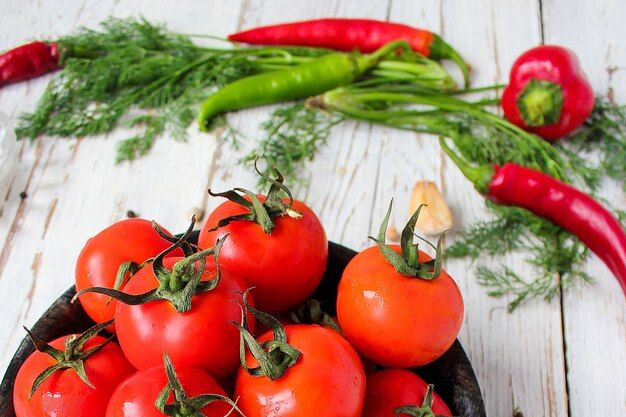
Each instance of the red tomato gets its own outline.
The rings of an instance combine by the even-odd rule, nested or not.
[[[153,301],[140,305],[126,305],[120,302],[116,311],[116,324],[118,340],[122,349],[132,364],[138,369],[145,369],[160,365],[163,360],[163,352],[166,351],[174,364],[199,368],[219,380],[225,377],[236,369],[240,362],[239,354],[240,336],[239,329],[230,321],[241,322],[241,310],[238,304],[242,301],[241,293],[248,288],[245,282],[227,268],[221,268],[222,274],[220,282],[213,290],[193,295],[191,311],[179,314],[169,301]],[[159,286],[151,267],[141,269],[125,288],[125,293],[137,295],[145,293]],[[216,278],[216,267],[209,257],[202,277],[203,281]],[[164,266],[169,269],[182,258],[166,258],[163,262]],[[250,325],[253,331],[254,320],[250,314]]]
[[[60,416],[91,417],[104,417],[107,405],[114,390],[126,377],[132,374],[135,370],[124,356],[119,346],[110,341],[104,348],[88,357],[84,362],[85,372],[89,381],[95,386],[95,390],[81,380],[75,371],[71,369],[61,370],[54,373],[37,388],[30,400],[28,398],[34,380],[42,371],[57,362],[47,354],[37,351],[28,357],[19,370],[15,379],[13,398],[16,417],[41,417]],[[103,343],[106,339],[100,336],[96,336],[85,343],[81,351],[85,351]],[[53,347],[64,351],[64,342],[70,336],[65,336],[48,343]]]
[[[385,417],[408,416],[408,414],[396,414],[392,411],[401,406],[422,406],[427,388],[427,383],[415,373],[405,369],[386,369],[368,375],[366,381],[366,393],[363,412],[361,417]],[[443,400],[435,393],[433,393],[432,411],[434,415],[451,416],[453,415]]]
[[[373,246],[356,255],[349,263],[343,273],[338,287],[337,314],[340,325],[351,344],[366,357],[383,366],[405,368],[420,366],[431,362],[443,354],[453,343],[461,327],[463,316],[463,302],[461,294],[456,284],[444,270],[439,277],[430,281],[401,275],[382,256],[378,247]],[[420,263],[431,259],[427,254],[420,252]],[[400,245],[387,245],[399,253]]]
[[[255,287],[252,293],[258,309],[271,314],[282,313],[304,301],[311,295],[321,280],[325,271],[328,253],[328,243],[324,229],[314,212],[302,202],[294,201],[293,209],[302,213],[302,217],[297,219],[286,216],[275,219],[275,226],[270,235],[265,234],[260,225],[251,221],[235,221],[212,232],[207,231],[224,218],[246,212],[245,208],[228,200],[216,208],[209,216],[199,235],[199,245],[204,248],[212,247],[218,238],[230,234],[220,252],[220,263],[229,267],[239,275],[251,286]]]
[[[77,292],[83,289],[93,287],[100,287],[113,288],[120,265],[125,262],[130,261],[140,264],[171,246],[171,243],[160,237],[153,227],[151,222],[144,219],[134,218],[123,220],[113,224],[88,240],[79,255],[76,263],[75,280]],[[79,297],[82,306],[89,316],[97,323],[105,322],[113,318],[117,302],[106,295],[94,293],[86,293]],[[182,256],[182,251],[178,249],[168,256]]]
[[[297,321],[301,324],[316,324],[334,331],[340,331],[340,334],[343,336],[336,317],[329,317],[335,325],[331,325],[327,323],[319,322]],[[376,365],[375,363],[359,354],[362,365],[366,374],[373,373],[376,369]],[[259,320],[257,320],[255,324],[256,335],[262,335],[271,329]],[[275,317],[283,326],[295,324],[291,317],[287,314]]]
[[[289,325],[284,327],[289,344],[301,351],[302,355],[296,363],[288,369],[283,376],[273,381],[266,377],[249,376],[241,367],[237,374],[234,398],[238,398],[237,404],[246,417],[309,417],[316,416],[359,417],[362,409],[365,392],[365,375],[358,355],[345,339],[335,331],[315,325]],[[257,366],[256,360],[248,353],[248,363],[251,368]],[[271,331],[257,340],[262,341],[271,339]]]
[[[106,413],[106,417],[162,417],[163,415],[155,406],[156,399],[168,382],[164,367],[162,365],[145,370],[138,371],[121,383],[111,397]],[[195,368],[182,366],[175,366],[176,374],[184,390],[190,398],[205,394],[217,394],[226,396],[225,392],[211,376]],[[213,417],[223,417],[231,410],[232,406],[223,401],[214,401],[201,409],[203,415]],[[171,393],[167,404],[172,404],[174,397]]]

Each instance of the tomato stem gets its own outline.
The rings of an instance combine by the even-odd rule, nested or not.
[[[405,276],[429,280],[435,279],[441,274],[443,258],[442,249],[442,238],[445,232],[441,234],[436,245],[433,245],[421,237],[416,236],[435,249],[436,253],[435,258],[425,262],[419,262],[419,255],[418,244],[414,243],[415,227],[419,214],[423,205],[420,205],[411,217],[403,229],[401,236],[401,254],[399,254],[393,249],[385,244],[386,233],[393,203],[393,198],[389,205],[388,209],[379,229],[379,233],[377,239],[371,236],[367,237],[376,243],[382,255],[394,268],[399,273]]]
[[[286,215],[293,218],[300,218],[302,214],[292,208],[294,199],[290,190],[283,184],[284,178],[276,168],[272,166],[272,170],[276,176],[276,178],[269,177],[262,174],[255,163],[255,171],[264,179],[272,184],[263,203],[256,194],[243,188],[237,188],[224,192],[214,193],[209,188],[208,193],[214,197],[223,197],[250,210],[242,214],[230,216],[219,220],[216,226],[208,231],[213,231],[228,224],[233,221],[251,221],[260,225],[265,233],[269,235],[275,226],[274,221],[278,218]],[[283,191],[288,197],[288,203],[284,202],[280,196]]]
[[[210,403],[216,401],[223,401],[231,405],[232,409],[242,413],[235,403],[228,397],[218,394],[203,394],[195,397],[189,398],[178,378],[173,365],[168,355],[164,351],[164,366],[168,382],[158,396],[154,406],[166,416],[179,417],[187,417],[204,416],[200,410]],[[168,398],[173,391],[174,397],[174,403],[167,404]]]
[[[85,288],[77,293],[72,301],[76,300],[82,293],[93,292],[108,295],[125,304],[134,305],[144,304],[151,301],[163,300],[170,302],[179,313],[188,312],[192,307],[192,298],[196,294],[213,290],[219,284],[221,277],[221,271],[218,260],[219,253],[228,234],[217,240],[214,247],[193,253],[175,263],[171,270],[163,266],[163,259],[170,253],[180,247],[185,248],[184,253],[190,247],[198,247],[187,242],[196,221],[194,216],[188,229],[174,244],[156,256],[152,264],[153,272],[160,285],[156,288],[141,295],[131,295],[115,289],[100,287]],[[213,255],[217,273],[213,279],[201,281],[206,265],[206,258]]]
[[[85,343],[92,339],[107,327],[113,324],[113,319],[106,322],[98,324],[90,328],[80,335],[72,335],[65,340],[65,349],[62,351],[53,347],[44,341],[36,337],[30,330],[25,327],[24,328],[37,350],[48,355],[54,359],[56,363],[47,368],[38,375],[33,382],[28,398],[30,399],[39,386],[54,373],[60,370],[67,369],[73,369],[84,383],[95,389],[94,385],[90,382],[85,372],[84,361],[90,356],[105,347],[113,338],[112,336],[101,344],[85,351],[81,351]]]
[[[292,309],[288,314],[290,319],[297,324],[315,324],[331,328],[340,334],[344,333],[338,324],[327,312],[322,309],[320,301],[315,299],[309,299]]]
[[[445,417],[440,415],[435,415],[432,410],[434,388],[434,384],[428,384],[424,399],[421,406],[413,405],[402,406],[395,409],[393,414],[407,414],[414,417]]]
[[[271,315],[251,307],[247,300],[248,292],[252,289],[248,289],[243,293],[242,318],[242,323],[231,322],[240,329],[240,335],[241,353],[240,358],[242,366],[245,372],[252,376],[262,377],[265,376],[271,380],[275,380],[281,377],[286,373],[287,369],[295,364],[301,356],[301,352],[292,346],[288,344],[286,333],[283,327],[279,321]],[[258,320],[270,328],[273,333],[273,339],[258,343],[249,331],[247,320],[247,312],[249,312]],[[246,346],[259,365],[251,369],[247,364],[246,355]]]

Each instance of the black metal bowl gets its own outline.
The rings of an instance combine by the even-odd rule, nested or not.
[[[436,391],[444,400],[455,416],[470,417],[485,417],[486,413],[481,392],[472,367],[465,352],[457,339],[449,350],[437,360],[428,365],[413,370],[429,383],[435,384]],[[70,302],[75,293],[74,286],[63,294],[55,301],[35,324],[31,330],[36,336],[44,340],[51,340],[67,334],[82,332],[94,324],[84,311],[79,302]],[[329,313],[333,313],[339,279],[347,264],[357,254],[352,250],[331,242],[329,246],[329,257],[325,275],[313,298],[321,301]],[[9,364],[0,386],[0,417],[15,417],[12,398],[13,385],[17,371],[26,358],[34,351],[34,346],[26,336]]]

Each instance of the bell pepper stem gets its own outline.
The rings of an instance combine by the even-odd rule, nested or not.
[[[561,116],[564,97],[562,87],[555,83],[534,78],[529,81],[516,99],[516,103],[520,113],[526,125],[535,127],[553,124],[558,122]]]

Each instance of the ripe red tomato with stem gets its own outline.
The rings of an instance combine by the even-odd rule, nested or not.
[[[356,255],[345,268],[338,286],[337,313],[339,323],[346,337],[357,351],[378,364],[388,367],[409,368],[427,364],[439,357],[452,345],[460,330],[463,318],[463,300],[459,288],[451,277],[442,269],[441,239],[436,248],[437,256],[433,259],[417,247],[413,242],[415,224],[419,213],[418,208],[402,231],[401,245],[385,245],[385,234],[391,210],[391,204],[380,228],[378,239],[371,238],[378,244]]]
[[[85,290],[102,293],[115,298],[119,301],[115,313],[117,336],[122,350],[132,364],[139,370],[161,365],[163,352],[167,351],[174,364],[199,368],[219,380],[233,372],[239,364],[239,331],[231,322],[241,320],[241,310],[238,304],[242,294],[248,287],[246,283],[229,269],[220,267],[218,256],[225,238],[219,240],[215,247],[193,253],[187,241],[193,229],[193,223],[176,244],[157,256],[152,264],[141,269],[126,285],[123,292],[102,288],[93,288]],[[187,257],[167,257],[168,253],[180,246],[184,248]],[[207,262],[206,258],[212,255],[214,262]]]
[[[284,178],[275,170],[278,178],[269,180],[272,184],[267,196],[257,195],[249,191],[240,189],[214,194],[209,190],[210,195],[226,197],[230,199],[216,208],[208,217],[199,235],[199,247],[212,247],[218,239],[228,234],[230,238],[225,242],[220,255],[221,262],[243,278],[249,285],[255,287],[254,299],[258,309],[273,314],[280,314],[301,303],[311,295],[322,279],[326,266],[328,254],[328,243],[325,231],[320,221],[311,208],[299,201],[293,199],[290,190],[283,185]],[[287,194],[287,198],[280,198],[281,191]]]
[[[433,392],[429,400],[427,396],[428,384],[419,376],[413,372],[406,369],[393,368],[380,370],[366,376],[366,392],[363,412],[361,417],[388,417],[405,416],[409,414],[399,414],[394,411],[399,407],[410,406],[428,406],[433,415],[452,416],[452,412],[441,398]]]
[[[223,417],[236,408],[235,403],[230,400],[220,385],[208,374],[196,368],[184,366],[174,366],[165,352],[164,357],[165,364],[136,372],[120,384],[111,396],[106,413],[106,417],[162,417],[163,415]]]
[[[237,373],[234,396],[241,411],[247,417],[271,416],[276,417],[306,417],[330,415],[340,417],[360,417],[365,393],[365,375],[358,355],[349,343],[336,331],[316,325],[296,324],[283,326],[276,320],[257,310],[251,309],[256,317],[263,316],[262,321],[272,329],[256,340],[245,329],[245,323],[241,328],[244,340],[249,350],[242,359],[242,366]]]
[[[132,218],[119,221],[109,226],[87,241],[80,253],[76,262],[75,273],[76,291],[92,287],[101,287],[114,288],[120,267],[124,265],[128,273],[122,272],[123,276],[136,271],[138,267],[172,245],[170,241],[161,236],[150,221],[138,218]],[[80,296],[80,302],[87,314],[97,323],[105,322],[113,318],[117,302],[106,295],[94,293],[87,293]],[[179,250],[172,253],[171,256],[181,256],[183,252]],[[170,235],[167,231],[161,229],[164,233]]]
[[[14,383],[13,400],[16,417],[72,416],[81,417],[104,417],[107,405],[113,392],[120,383],[135,370],[125,357],[118,345],[97,334],[111,322],[105,322],[90,329],[81,335],[67,335],[47,343],[38,339],[29,333],[37,350],[26,359],[18,371]]]

